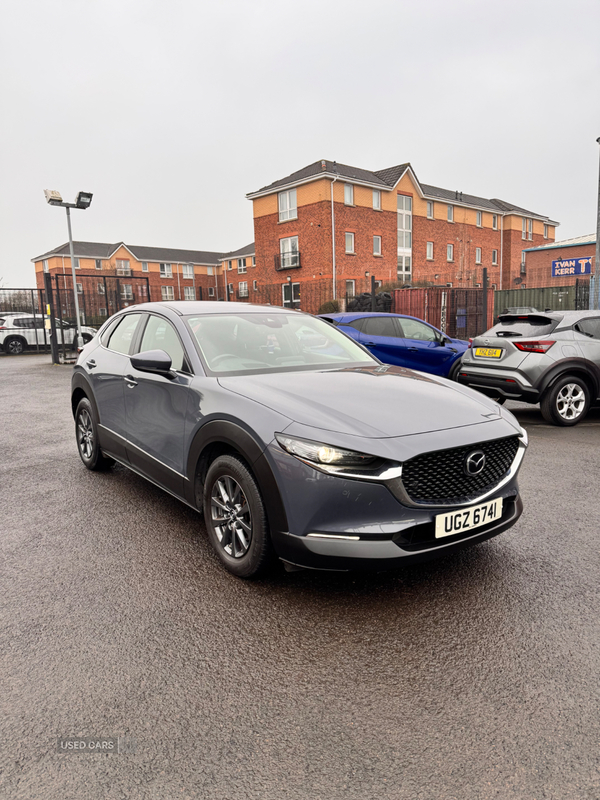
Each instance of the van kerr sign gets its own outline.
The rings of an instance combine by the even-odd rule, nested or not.
[[[592,257],[579,258],[560,260],[556,260],[552,261],[552,277],[577,276],[591,274]]]

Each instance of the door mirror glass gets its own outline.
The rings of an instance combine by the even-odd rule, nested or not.
[[[131,356],[130,360],[133,367],[139,371],[166,375],[170,375],[172,362],[171,358],[164,350],[151,350]]]

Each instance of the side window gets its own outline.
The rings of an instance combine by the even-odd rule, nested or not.
[[[130,353],[130,350],[137,326],[143,314],[131,314],[123,317],[117,326],[111,332],[106,346],[111,350],[127,355]]]
[[[185,358],[184,350],[177,334],[170,322],[158,316],[151,315],[146,326],[142,339],[140,352],[144,352],[154,350],[163,350],[171,357],[172,363],[172,369],[181,371],[183,369]]]
[[[34,319],[31,317],[17,317],[14,321],[15,327],[19,327],[28,329],[30,328],[34,328]]]
[[[366,322],[365,318],[361,318],[348,322],[344,322],[340,324],[355,328],[357,331],[363,331],[365,322]]]
[[[394,317],[374,317],[363,319],[364,326],[362,330],[366,335],[401,338],[401,332],[396,328]]]
[[[588,336],[595,339],[600,339],[600,318],[589,318],[581,320],[575,325],[575,329]]]
[[[421,322],[415,320],[404,318],[402,322],[405,338],[414,339],[425,341],[436,341],[438,338],[435,331],[427,325]]]

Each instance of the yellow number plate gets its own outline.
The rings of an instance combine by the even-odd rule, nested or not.
[[[500,358],[502,354],[502,349],[498,348],[490,348],[476,347],[475,350],[475,356],[481,357],[492,358]]]

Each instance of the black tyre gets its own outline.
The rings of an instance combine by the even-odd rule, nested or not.
[[[461,367],[462,361],[459,357],[451,368],[448,375],[448,379],[453,381],[457,381],[459,371]]]
[[[91,471],[98,471],[110,468],[114,463],[113,459],[104,456],[99,446],[97,424],[91,402],[86,398],[82,398],[77,407],[75,416],[76,432],[76,438],[79,454],[84,465]]]
[[[225,455],[216,458],[209,467],[204,486],[203,502],[205,523],[211,543],[225,567],[236,576],[247,578],[255,578],[265,573],[273,563],[274,555],[263,501],[254,477],[245,464],[235,456]]]
[[[5,340],[4,345],[4,349],[7,354],[14,355],[18,355],[24,352],[27,346],[26,342],[20,337],[10,337]]]
[[[582,420],[586,415],[590,407],[590,391],[585,381],[579,377],[566,375],[557,380],[542,398],[540,405],[542,415],[547,422],[560,426],[573,426]]]

